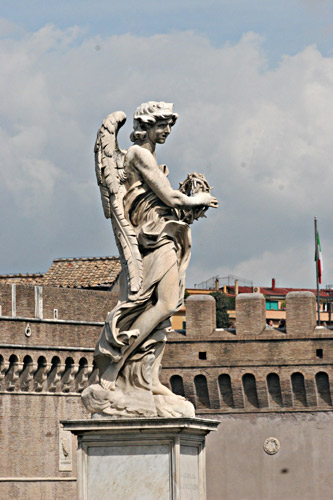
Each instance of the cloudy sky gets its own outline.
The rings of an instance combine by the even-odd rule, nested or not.
[[[205,174],[221,204],[218,210],[209,210],[208,217],[193,224],[193,252],[187,283],[189,287],[216,275],[234,274],[266,286],[274,276],[278,286],[315,287],[313,216],[318,217],[324,261],[323,285],[333,283],[333,139],[333,2],[329,0],[171,0],[165,2],[138,0],[56,0],[2,0],[0,4],[0,222],[0,274],[20,272],[44,272],[56,257],[100,256],[117,254],[109,221],[104,219],[94,172],[93,149],[97,129],[105,116],[115,110],[124,110],[129,119],[118,136],[121,147],[128,148],[133,111],[142,102],[158,99],[173,102],[180,117],[165,145],[158,147],[158,162],[168,164],[174,188],[189,172],[198,171]]]

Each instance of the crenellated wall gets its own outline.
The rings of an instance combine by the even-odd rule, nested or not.
[[[332,384],[333,376],[333,332],[329,329],[316,327],[315,307],[316,303],[314,295],[308,292],[293,292],[287,295],[286,329],[282,330],[266,327],[265,318],[265,300],[262,294],[239,294],[236,300],[236,331],[232,330],[215,329],[203,338],[201,323],[192,320],[200,314],[201,309],[205,308],[205,316],[208,326],[213,324],[215,311],[210,307],[206,307],[206,296],[196,296],[194,301],[191,296],[186,303],[187,316],[191,319],[187,324],[186,333],[181,335],[174,333],[170,335],[163,361],[162,381],[176,393],[184,395],[195,404],[198,414],[273,411],[273,412],[298,410],[311,411],[332,408],[333,392]]]

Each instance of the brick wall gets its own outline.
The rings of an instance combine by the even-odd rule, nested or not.
[[[54,309],[58,309],[58,318],[63,320],[104,321],[108,311],[112,310],[118,299],[118,293],[116,292],[62,288],[15,284],[0,284],[0,305],[2,308],[2,316],[12,316],[12,295],[16,304],[16,316],[32,318],[35,317],[36,300],[35,297],[37,287],[41,292],[41,297],[43,313],[43,318],[48,319],[54,319]]]
[[[16,316],[27,317],[35,317],[35,299],[34,301],[35,293],[35,286],[30,286],[17,284],[15,285],[7,285],[14,288],[12,289],[16,291]]]
[[[23,499],[30,500],[48,499],[67,500],[71,498],[76,498],[76,456],[75,452],[76,442],[72,437],[72,471],[59,472],[59,421],[63,419],[88,417],[78,396],[40,395],[32,394],[14,394],[2,398],[1,428],[6,431],[2,433],[0,444],[1,462],[1,478],[26,478],[24,482],[0,481],[0,497],[5,500],[14,500]]]
[[[12,314],[12,285],[1,285],[0,283],[0,304],[2,311],[2,315],[5,316],[11,316]]]
[[[77,289],[65,289],[48,287],[44,287],[43,293],[44,315],[45,318],[53,318],[54,308],[58,309],[58,319],[65,319],[91,321],[104,321],[108,312],[112,310],[118,299],[118,294],[113,292],[103,291],[97,291]]]

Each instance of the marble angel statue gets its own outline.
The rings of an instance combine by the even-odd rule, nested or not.
[[[167,165],[158,165],[155,152],[156,144],[164,144],[178,117],[173,111],[173,104],[152,101],[140,105],[134,114],[133,131],[130,137],[133,144],[128,150],[119,149],[117,138],[118,131],[127,118],[123,112],[115,112],[107,116],[98,132],[95,148],[96,172],[105,215],[111,221],[122,264],[121,289],[118,304],[108,315],[95,350],[95,358],[99,371],[99,384],[90,385],[82,394],[83,402],[90,412],[112,416],[146,416],[189,417],[194,416],[193,404],[173,393],[159,381],[159,370],[172,315],[183,302],[185,282],[185,273],[190,258],[191,244],[190,223],[204,214],[208,207],[218,207],[218,202],[210,193],[210,187],[202,174],[195,173],[189,176],[179,189],[173,189],[169,183]]]

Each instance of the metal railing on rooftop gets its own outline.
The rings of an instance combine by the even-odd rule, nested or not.
[[[253,281],[245,279],[241,277],[235,275],[221,276],[217,275],[210,278],[209,279],[198,284],[194,284],[194,288],[199,289],[215,289],[225,286],[223,285],[231,286],[235,285],[236,280],[240,286],[248,286],[253,287]]]

